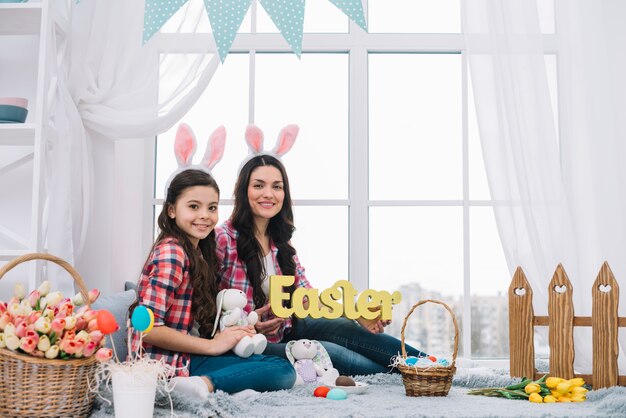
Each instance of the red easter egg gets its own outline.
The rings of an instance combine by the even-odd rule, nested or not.
[[[433,362],[437,362],[437,358],[436,357],[431,355],[432,356],[428,356],[428,360],[429,359]]]
[[[330,390],[331,389],[325,386],[320,386],[315,389],[313,394],[314,394],[315,397],[320,397],[325,398]]]
[[[112,313],[107,310],[98,310],[97,318],[97,322],[98,328],[104,335],[110,334],[118,330],[119,326],[117,323],[115,318]]]

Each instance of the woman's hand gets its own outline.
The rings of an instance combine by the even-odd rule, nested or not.
[[[271,305],[267,304],[262,307],[254,311],[258,314],[259,319],[255,325],[256,331],[267,336],[275,335],[278,331],[285,320],[284,318],[275,318],[265,321],[262,320],[264,314],[268,313]]]
[[[211,355],[220,355],[234,348],[240,340],[246,336],[252,337],[256,332],[253,326],[236,326],[228,327],[218,333],[211,341]]]

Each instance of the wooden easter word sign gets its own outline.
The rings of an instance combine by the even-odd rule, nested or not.
[[[299,287],[294,291],[292,296],[283,289],[294,284],[295,276],[270,276],[270,303],[271,309],[275,316],[283,318],[289,318],[292,314],[299,318],[311,317],[316,319],[320,318],[335,319],[344,316],[350,319],[364,318],[371,320],[379,318],[383,320],[391,320],[392,305],[397,304],[401,301],[401,295],[398,290],[391,294],[386,291],[379,291],[368,289],[358,294],[350,282],[346,280],[339,280],[330,288],[323,290],[320,294],[317,289]],[[283,307],[283,301],[291,299],[291,308]]]

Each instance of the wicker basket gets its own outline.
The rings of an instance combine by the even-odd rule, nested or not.
[[[407,359],[404,334],[408,319],[415,309],[419,306],[428,302],[442,305],[449,312],[452,317],[455,330],[453,356],[450,366],[445,366],[426,368],[422,368],[401,364],[397,365],[401,373],[407,396],[447,396],[451,386],[453,376],[456,370],[455,364],[458,348],[458,339],[459,331],[455,315],[448,305],[440,301],[432,300],[422,300],[415,304],[405,317],[401,332],[401,340],[402,358]]]
[[[17,353],[7,349],[0,349],[0,416],[5,417],[67,417],[88,416],[96,393],[89,391],[89,384],[94,381],[94,377],[98,363],[94,356],[84,359],[63,360],[57,359],[43,359]],[[11,269],[21,263],[32,260],[46,260],[56,263],[67,271],[78,285],[84,300],[88,302],[87,290],[81,277],[71,265],[58,257],[41,253],[32,253],[15,258],[0,268],[0,279]]]

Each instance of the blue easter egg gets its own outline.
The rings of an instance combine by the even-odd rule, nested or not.
[[[343,400],[347,399],[347,392],[341,389],[337,388],[333,388],[327,393],[326,397],[327,399],[336,400]]]
[[[409,366],[414,366],[417,362],[418,361],[417,357],[409,357],[405,359],[405,364]]]
[[[134,310],[131,317],[131,322],[133,327],[137,330],[141,332],[148,332],[152,329],[154,322],[154,316],[151,310],[145,307],[146,306],[138,305]]]
[[[439,359],[437,362],[443,366],[448,366],[449,364],[449,362],[445,359]]]

